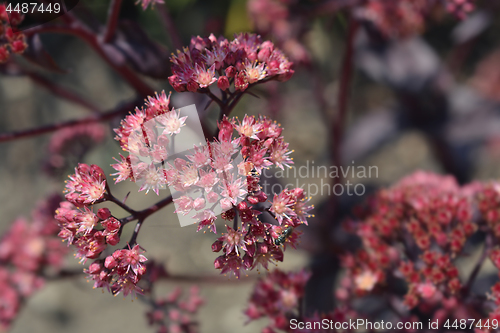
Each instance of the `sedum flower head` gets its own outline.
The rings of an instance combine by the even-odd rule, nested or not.
[[[276,79],[282,81],[288,80],[294,72],[292,68],[293,63],[288,60],[279,49],[274,48],[273,44],[269,41],[263,42],[260,36],[254,34],[243,33],[235,35],[234,40],[230,41],[222,37],[217,38],[212,34],[208,38],[192,37],[190,46],[178,51],[171,58],[173,75],[169,77],[169,82],[177,92],[190,91],[195,92],[200,89],[207,88],[216,82],[222,90],[230,89],[230,84],[234,83],[234,89],[244,91],[251,85],[265,80]],[[223,72],[227,75],[219,75]]]

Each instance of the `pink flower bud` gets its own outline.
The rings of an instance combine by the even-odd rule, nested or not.
[[[267,61],[273,50],[274,46],[272,43],[272,42],[267,41],[263,43],[260,50],[258,54],[258,59],[260,62],[264,62]]]
[[[118,260],[122,260],[125,255],[124,250],[116,250],[112,255],[114,259]]]
[[[236,54],[235,56],[234,52],[229,52],[226,56],[224,60],[226,64],[230,65],[234,64],[236,58]],[[231,75],[230,77],[232,77]],[[226,73],[227,75],[227,72]]]
[[[248,54],[248,59],[252,62],[254,62],[257,58],[257,54],[256,52],[252,52]]]
[[[16,40],[11,43],[11,48],[12,52],[18,54],[23,53],[26,48],[27,48],[27,44],[22,40]]]
[[[222,90],[223,91],[227,90],[229,87],[230,86],[228,78],[225,76],[220,76],[217,83],[218,88]]]
[[[158,137],[157,142],[158,144],[165,147],[169,144],[170,140],[167,135],[163,135],[163,134]]]
[[[100,219],[104,220],[108,219],[111,215],[111,213],[109,209],[107,208],[100,208],[97,213],[97,215]]]
[[[211,192],[209,192],[206,196],[209,203],[213,203],[217,202],[218,198],[218,194],[213,191]]]
[[[100,272],[102,267],[102,264],[99,262],[94,262],[89,266],[88,271],[88,273],[91,274],[96,274]]]
[[[254,260],[251,256],[250,257],[247,252],[243,258],[243,262],[244,268],[245,266],[248,270],[248,268],[252,267]]]
[[[232,208],[233,205],[232,204],[230,200],[226,198],[222,199],[220,201],[221,210],[226,211]]]
[[[214,267],[217,269],[221,269],[223,267],[226,260],[226,258],[223,254],[222,256],[217,257],[214,262]]]
[[[102,179],[106,179],[105,173],[104,172],[100,166],[92,164],[90,167],[90,172],[92,176],[97,178],[101,177]]]
[[[107,234],[117,232],[121,226],[121,225],[120,221],[112,217],[102,222],[101,223],[105,229],[105,233]]]
[[[247,203],[243,201],[238,204],[237,208],[241,211],[249,209],[249,207]]]
[[[117,262],[113,256],[110,256],[106,257],[104,266],[109,269],[116,267],[117,263]]]
[[[120,240],[118,233],[116,233],[107,237],[106,240],[109,245],[114,246],[118,244]]]
[[[197,89],[198,91],[199,86],[196,82],[192,81],[190,81],[187,85],[187,90],[191,92],[197,92]]]
[[[234,66],[230,66],[225,69],[225,73],[227,77],[231,78],[235,76],[237,71],[236,70]]]
[[[259,202],[263,202],[267,201],[268,196],[267,195],[265,192],[261,191],[259,191],[258,195],[257,193],[257,197],[259,201]]]
[[[205,199],[201,197],[196,199],[195,199],[193,204],[193,208],[198,211],[204,208],[205,206]]]
[[[212,250],[213,252],[217,252],[221,251],[221,250],[223,246],[223,242],[219,240],[216,240],[212,245]]]
[[[258,197],[254,196],[248,196],[247,199],[251,204],[257,204],[259,201]]]
[[[236,78],[235,79],[235,88],[238,90],[243,91],[247,89],[248,85],[248,81],[244,72],[240,72]]]
[[[186,85],[181,83],[180,80],[177,75],[173,75],[168,78],[169,82],[176,92],[182,92],[186,91]]]

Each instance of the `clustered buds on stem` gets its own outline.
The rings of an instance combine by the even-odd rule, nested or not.
[[[368,22],[375,27],[385,38],[405,38],[423,32],[425,25],[426,18],[437,8],[444,8],[459,19],[463,19],[474,9],[473,0],[399,0],[389,1],[369,0],[367,3],[354,9],[355,16],[360,20]]]
[[[144,263],[147,259],[142,255],[143,251],[137,245],[116,251],[104,259],[98,259],[108,245],[113,246],[119,244],[122,223],[111,215],[108,208],[100,208],[96,215],[89,206],[95,203],[105,200],[107,184],[105,175],[101,168],[95,165],[79,164],[66,186],[67,193],[66,197],[67,201],[60,204],[55,217],[59,224],[60,229],[59,236],[70,245],[74,245],[77,250],[75,255],[83,264],[89,259],[97,259],[85,271],[94,282],[94,288],[105,288],[115,295],[122,293],[126,296],[130,294],[134,295],[143,291],[137,285],[145,271]]]
[[[472,220],[472,192],[466,187],[461,189],[452,178],[423,173],[417,173],[402,180],[391,188],[380,192],[370,204],[369,211],[356,228],[356,233],[362,240],[363,246],[354,256],[348,255],[343,258],[343,262],[348,270],[349,279],[354,281],[353,291],[359,294],[369,292],[378,286],[384,284],[388,275],[396,274],[393,268],[397,267],[409,285],[409,290],[406,296],[406,303],[411,308],[416,306],[422,298],[428,298],[433,295],[423,295],[421,290],[441,290],[446,296],[457,294],[462,285],[458,277],[458,270],[451,261],[460,254],[466,241],[477,229],[477,225]],[[406,261],[398,249],[402,245],[408,250]],[[427,285],[433,287],[423,288]]]
[[[290,319],[299,319],[299,321],[305,321],[301,316],[302,297],[304,296],[306,283],[310,277],[310,273],[303,271],[295,273],[286,273],[277,269],[260,279],[255,286],[249,302],[249,305],[244,314],[248,317],[248,321],[252,321],[266,316],[270,318],[271,322],[267,327],[263,329],[262,333],[271,333],[278,329],[290,332]]]
[[[136,3],[137,4],[139,4],[140,3],[143,10],[146,10],[151,3],[152,7],[153,9],[155,5],[156,4],[162,4],[165,2],[162,0],[137,0]]]
[[[187,298],[181,298],[182,294],[182,290],[179,288],[174,289],[172,292],[165,297],[153,300],[151,304],[152,308],[146,314],[150,325],[158,328],[157,332],[160,333],[174,332],[185,333],[193,333],[198,332],[197,323],[192,318],[197,312],[200,306],[204,303],[203,299],[199,296],[199,287],[193,286],[190,290],[189,294]]]
[[[226,117],[239,98],[230,91],[233,84],[236,90],[244,91],[251,84],[269,79],[286,80],[293,74],[292,65],[270,42],[262,42],[259,36],[240,33],[233,42],[211,36],[207,39],[193,38],[190,48],[172,57],[174,75],[169,79],[176,91],[207,89],[202,91],[218,102],[222,114],[216,137],[205,145],[195,145],[184,158],[176,154],[173,161],[169,160],[175,139],[190,120],[170,106],[170,96],[163,92],[147,99],[145,105],[126,116],[117,129],[115,138],[128,156],[121,156],[112,167],[117,171],[114,175],[116,183],[129,179],[142,185],[139,190],[158,192],[167,185],[181,195],[173,198],[177,214],[192,215],[198,224],[198,231],[205,227],[216,233],[216,211],[221,213],[222,218],[233,223],[233,227],[226,226],[227,230],[211,247],[214,252],[224,252],[215,261],[215,267],[223,273],[231,272],[240,278],[240,270],[247,270],[262,266],[267,270],[269,262],[283,261],[283,251],[288,243],[295,248],[299,233],[294,228],[306,223],[312,208],[302,188],[285,189],[270,201],[259,185],[262,170],[275,166],[283,169],[293,163],[280,126],[264,116],[256,117],[245,116],[242,121]],[[56,214],[61,229],[59,236],[77,248],[76,256],[84,263],[89,259],[96,259],[85,271],[94,282],[94,287],[107,289],[115,295],[121,292],[125,295],[143,292],[137,285],[146,271],[145,258],[135,241],[138,230],[134,233],[132,244],[102,259],[105,248],[118,244],[124,220],[139,219],[139,224],[147,216],[128,208],[131,216],[121,220],[114,218],[109,210],[102,208],[95,214],[90,206],[107,200],[117,202],[112,195],[102,169],[95,165],[79,164],[66,186],[66,202],[62,203]],[[277,224],[265,223],[256,217],[262,213],[269,214],[277,220]],[[223,96],[219,99],[209,91],[209,86],[216,82]],[[187,195],[192,192],[200,194],[195,199]]]
[[[6,4],[0,4],[0,64],[5,62],[9,59],[10,53],[18,54],[22,54],[27,47],[26,39],[23,33],[16,31],[16,27],[24,20],[24,16],[18,12],[15,11],[7,12],[6,8]]]
[[[181,117],[179,111],[169,108],[170,99],[163,92],[155,98],[149,97],[145,107],[136,110],[122,121],[121,127],[115,130],[122,149],[129,153],[128,157],[121,156],[121,161],[112,165],[116,170],[116,183],[129,179],[142,184],[140,190],[153,190],[157,195],[160,189],[169,186],[179,193],[174,199],[177,208],[176,213],[184,215],[191,214],[198,224],[198,231],[205,227],[215,233],[216,210],[221,211],[223,219],[231,221],[238,217],[242,223],[241,229],[237,227],[227,227],[228,234],[220,238],[212,248],[216,252],[223,250],[224,254],[216,259],[214,267],[221,269],[222,273],[233,272],[235,276],[240,277],[240,269],[252,269],[260,265],[267,269],[269,261],[281,261],[283,257],[282,248],[276,242],[287,226],[296,227],[301,224],[307,224],[308,211],[312,209],[302,189],[286,189],[281,193],[275,195],[272,202],[267,200],[267,196],[261,189],[259,182],[262,170],[273,165],[283,169],[293,163],[289,155],[288,146],[281,134],[281,126],[262,116],[258,118],[246,116],[242,121],[225,117],[218,124],[218,139],[203,146],[194,146],[194,150],[184,158],[177,157],[172,163],[168,162],[169,154],[168,146],[181,131],[188,117]],[[263,210],[276,218],[280,226],[262,222],[256,216],[262,212],[256,207],[267,203],[269,209]],[[293,231],[283,242],[292,244],[295,248],[298,233]],[[241,152],[242,159],[234,168],[232,163],[236,163],[233,154]],[[200,193],[197,198],[191,198],[188,193]],[[152,159],[147,163],[141,158],[148,156]],[[218,246],[218,242],[225,245]]]
[[[343,255],[342,262],[347,274],[342,281],[336,295],[342,306],[352,309],[352,301],[356,298],[367,294],[380,295],[397,294],[391,287],[395,279],[404,279],[408,287],[404,300],[407,309],[417,308],[424,313],[434,313],[435,319],[452,318],[463,318],[464,314],[481,312],[485,319],[499,319],[500,289],[496,283],[490,296],[497,304],[497,308],[493,311],[489,308],[475,309],[468,301],[475,278],[484,259],[488,254],[496,266],[500,267],[500,250],[496,247],[492,249],[492,245],[498,244],[500,232],[500,214],[498,209],[500,201],[500,187],[497,183],[489,184],[474,183],[460,187],[453,178],[422,172],[418,172],[407,177],[388,189],[379,191],[366,207],[358,211],[358,221],[347,221],[345,225],[347,229],[357,234],[362,242],[361,248],[353,254]],[[459,271],[455,263],[456,259],[464,255],[464,247],[467,241],[479,228],[486,233],[485,255],[478,261],[476,271],[472,271],[467,281],[463,282],[459,276]],[[448,304],[440,311],[433,311],[441,304]]]
[[[178,92],[188,91],[195,92],[208,87],[217,82],[217,86],[224,92],[234,85],[235,90],[244,91],[252,84],[273,79],[284,81],[288,80],[294,72],[292,68],[292,64],[279,49],[275,48],[272,42],[261,40],[260,36],[254,34],[242,33],[235,36],[233,42],[221,37],[217,38],[212,34],[207,38],[193,37],[190,46],[181,51],[171,57],[173,75],[169,77],[169,81],[173,88]]]
[[[44,167],[44,171],[48,172],[51,175],[58,175],[67,170],[69,166],[72,166],[75,161],[79,161],[87,152],[105,139],[107,128],[101,124],[81,124],[70,128],[63,128],[55,132],[51,137],[48,146],[48,153]]]
[[[62,263],[67,248],[61,244],[57,237],[58,226],[52,214],[60,199],[57,194],[39,205],[33,212],[31,223],[23,218],[17,218],[0,241],[0,297],[1,301],[0,312],[0,331],[6,331],[17,315],[25,299],[43,286],[45,279],[48,275],[47,268],[58,269]]]

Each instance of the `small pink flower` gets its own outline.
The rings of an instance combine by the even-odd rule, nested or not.
[[[289,219],[297,214],[292,210],[296,202],[293,197],[288,190],[284,189],[279,195],[275,194],[270,210],[275,216],[281,226],[283,219]]]
[[[176,134],[180,133],[181,127],[185,126],[185,122],[188,116],[180,117],[180,111],[173,110],[158,116],[155,118],[165,129],[164,133],[169,135]]]
[[[146,195],[151,189],[159,196],[159,189],[164,188],[165,184],[165,178],[162,170],[156,168],[152,162],[148,167],[137,175],[137,181],[142,182],[141,186],[139,190],[140,191],[146,190]]]
[[[112,158],[119,163],[114,164],[110,165],[118,172],[115,173],[111,175],[113,176],[118,176],[118,177],[114,179],[116,184],[117,183],[118,183],[132,177],[132,169],[131,165],[130,158],[125,158],[121,153],[120,155],[121,161],[120,161],[115,158]]]
[[[141,275],[145,273],[145,267],[143,263],[148,260],[142,253],[146,252],[141,249],[137,243],[133,248],[126,249],[118,250],[113,253],[113,258],[119,262],[118,266],[125,270],[127,274],[131,268],[135,275]]]
[[[196,64],[195,69],[194,78],[195,82],[199,84],[199,87],[204,88],[208,87],[212,84],[217,80],[215,76],[215,64],[211,65],[207,70],[204,65],[202,65]]]
[[[209,164],[210,162],[210,154],[208,146],[194,146],[194,153],[191,155],[187,155],[187,158],[197,167],[201,167]]]
[[[251,117],[246,115],[245,116],[242,122],[241,122],[237,125],[235,125],[235,129],[237,130],[240,135],[250,138],[254,139],[258,139],[257,134],[258,133],[262,130],[262,125],[256,122],[255,117]]]
[[[367,291],[371,291],[374,287],[378,281],[378,278],[376,274],[370,271],[366,270],[361,273],[355,277],[354,281],[356,286],[359,290]]]
[[[246,252],[246,243],[244,239],[245,232],[239,230],[235,230],[228,226],[226,226],[228,232],[218,239],[223,242],[223,246],[226,250],[226,255],[230,255],[233,250],[235,251],[237,255],[240,255],[241,250],[237,250],[240,248]]]
[[[436,288],[434,284],[430,282],[425,282],[427,283],[422,283],[418,285],[417,289],[422,298],[428,299],[435,295],[436,291]]]
[[[79,205],[86,204],[91,204],[103,197],[106,190],[106,178],[102,169],[96,165],[79,164],[75,171],[74,175],[69,176],[70,180],[66,185],[66,196],[67,200]]]
[[[75,232],[79,233],[80,232],[86,235],[92,231],[94,227],[95,226],[96,226],[99,220],[97,215],[92,212],[91,210],[86,207],[85,206],[85,211],[80,213],[76,216],[77,225],[79,226],[78,230]]]
[[[200,231],[204,226],[208,227],[208,229],[214,233],[216,233],[216,227],[214,222],[216,219],[215,213],[211,210],[207,209],[193,216],[193,218],[197,219],[198,221],[198,226],[197,231]]]

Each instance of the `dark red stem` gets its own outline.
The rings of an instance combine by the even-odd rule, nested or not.
[[[4,133],[0,134],[0,143],[16,140],[17,139],[30,137],[48,133],[53,132],[60,129],[65,128],[87,124],[96,123],[106,121],[116,117],[125,115],[129,111],[135,107],[138,103],[137,101],[133,101],[117,108],[117,109],[106,113],[98,114],[93,115],[85,118],[74,120],[67,121],[26,130],[24,130],[8,133]]]
[[[354,38],[358,29],[359,23],[354,19],[350,18],[346,47],[341,66],[341,70],[340,83],[338,95],[338,111],[335,115],[332,124],[332,156],[335,167],[336,166],[339,170],[342,163],[341,150],[342,141],[348,108],[349,95],[353,69],[354,47]],[[341,182],[341,177],[334,177],[334,185]]]
[[[68,25],[52,25],[38,26],[25,31],[26,36],[38,33],[60,33],[73,35],[83,40],[97,52],[109,65],[112,68],[125,79],[131,87],[133,87],[140,96],[145,97],[154,93],[154,89],[142,80],[133,70],[128,67],[125,59],[121,52],[115,48],[112,44],[103,43],[101,35],[100,35],[93,31],[87,26],[72,16],[69,18],[70,13],[68,13],[63,16],[68,21]]]
[[[112,0],[112,1],[109,8],[107,24],[106,23],[106,28],[103,39],[105,43],[109,43],[115,35],[116,29],[118,22],[122,1],[123,0]]]

